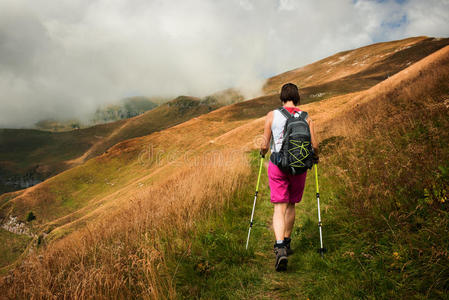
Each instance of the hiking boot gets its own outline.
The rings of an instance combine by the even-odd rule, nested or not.
[[[274,251],[276,255],[276,260],[275,267],[276,271],[285,271],[287,268],[287,261],[288,263],[287,254],[287,249],[285,245],[281,244],[282,245],[275,245],[274,250]]]
[[[284,244],[286,247],[287,256],[288,255],[290,255],[294,253],[294,252],[291,248],[290,243],[291,245],[291,239],[289,238],[285,238],[284,240]]]

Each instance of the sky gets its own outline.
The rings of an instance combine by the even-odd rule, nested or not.
[[[230,87],[239,87],[247,98],[259,95],[265,78],[302,66],[340,51],[352,49],[377,42],[422,35],[441,37],[449,37],[449,0],[403,0],[399,1],[337,0],[133,0],[0,0],[0,127],[16,128],[29,127],[41,119],[50,118],[62,119],[77,118],[83,120],[99,106],[130,96],[155,96],[174,97],[178,95],[204,96]]]

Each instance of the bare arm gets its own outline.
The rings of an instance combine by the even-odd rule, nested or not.
[[[268,151],[272,133],[271,131],[271,127],[273,119],[273,111],[271,111],[267,114],[266,118],[264,128],[263,138],[260,146],[261,150],[260,151],[261,155],[265,155]]]
[[[308,121],[311,133],[311,139],[313,150],[314,148],[315,155],[318,155],[319,151],[319,146],[315,133],[315,127],[313,122],[311,118],[310,117],[306,120]]]

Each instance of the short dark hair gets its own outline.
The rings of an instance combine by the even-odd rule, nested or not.
[[[287,83],[282,86],[280,97],[280,100],[284,103],[291,100],[296,105],[300,104],[300,97],[299,93],[298,88],[295,84],[291,83]]]

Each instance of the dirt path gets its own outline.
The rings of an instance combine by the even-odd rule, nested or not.
[[[304,194],[303,199],[297,206],[296,211],[296,217],[294,229],[292,235],[292,248],[295,252],[289,257],[288,268],[286,272],[276,272],[274,269],[274,257],[273,249],[274,237],[272,229],[272,219],[273,207],[270,201],[270,194],[267,176],[266,166],[262,178],[260,194],[260,198],[256,206],[254,232],[250,247],[254,247],[254,251],[256,263],[261,265],[263,270],[262,277],[263,284],[255,297],[262,299],[281,299],[294,298],[307,299],[307,293],[302,286],[303,282],[311,279],[309,272],[314,270],[309,267],[315,264],[321,265],[325,262],[320,257],[316,250],[319,246],[319,240],[317,222],[317,216],[314,177],[313,172],[309,171]],[[321,201],[322,211],[327,210],[327,193],[323,191]],[[326,232],[324,232],[324,238],[326,238]]]

